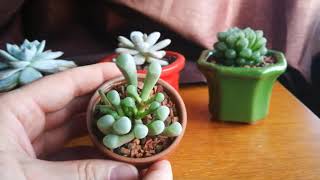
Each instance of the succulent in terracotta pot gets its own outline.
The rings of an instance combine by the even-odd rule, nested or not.
[[[179,88],[179,75],[180,71],[184,68],[185,62],[184,56],[176,52],[161,50],[166,47],[171,43],[171,39],[165,39],[158,42],[161,34],[158,32],[153,32],[148,35],[139,31],[133,31],[130,35],[130,39],[123,36],[118,37],[119,44],[115,51],[116,53],[109,55],[102,60],[102,62],[108,62],[113,61],[118,54],[122,53],[126,53],[132,55],[133,57],[139,73],[146,74],[147,72],[146,70],[149,64],[154,61],[158,62],[162,67],[163,71],[161,75],[161,79],[165,80],[170,84],[177,89]]]
[[[287,64],[283,53],[273,50],[267,49],[266,45],[267,41],[263,35],[263,31],[259,30],[256,31],[250,28],[241,29],[237,28],[232,28],[227,31],[218,33],[217,37],[218,41],[214,45],[214,49],[203,51],[197,63],[199,68],[206,78],[209,90],[209,109],[214,118],[224,121],[229,121],[251,123],[255,122],[266,117],[269,110],[269,104],[273,85],[277,78],[285,71]]]
[[[146,165],[162,158],[176,147],[183,135],[186,125],[186,110],[183,102],[176,90],[165,82],[159,79],[162,71],[160,63],[156,61],[151,62],[146,75],[138,75],[133,57],[129,54],[120,54],[116,59],[117,67],[121,70],[123,77],[117,78],[107,82],[99,88],[91,100],[88,108],[87,121],[90,136],[97,147],[110,157],[120,161],[124,161],[136,165]]]
[[[15,88],[32,82],[43,77],[44,75],[59,72],[71,68],[76,67],[76,65],[73,61],[69,61],[60,59],[55,59],[60,57],[63,53],[59,51],[55,52],[50,50],[44,51],[45,45],[46,42],[44,40],[40,42],[36,40],[31,42],[26,39],[20,47],[16,45],[7,43],[6,47],[7,51],[0,50],[0,92],[8,91]]]

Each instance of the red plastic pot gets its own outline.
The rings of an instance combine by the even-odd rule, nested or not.
[[[185,57],[181,54],[176,52],[170,51],[166,51],[166,56],[171,56],[176,57],[176,60],[170,64],[162,68],[162,73],[160,77],[162,79],[167,82],[177,90],[179,90],[179,81],[180,71],[184,68],[185,64]],[[115,53],[112,54],[107,56],[100,61],[101,62],[111,62],[113,58],[114,58],[118,55]],[[146,70],[138,70],[138,73],[142,74],[146,74]]]

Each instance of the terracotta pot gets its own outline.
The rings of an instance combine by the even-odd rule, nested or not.
[[[176,52],[170,51],[166,51],[166,53],[168,56],[172,56],[176,57],[176,60],[170,64],[162,68],[162,73],[160,78],[167,82],[177,90],[179,90],[179,81],[180,71],[184,68],[185,64],[185,57],[181,54]],[[110,55],[109,55],[102,59],[100,62],[111,62],[113,58],[114,58],[118,55],[115,53]],[[142,74],[146,74],[147,71],[145,70],[138,70],[138,73]]]
[[[181,135],[175,138],[171,145],[166,149],[159,153],[150,157],[142,158],[133,158],[122,156],[113,152],[107,148],[102,144],[102,140],[103,136],[101,132],[97,129],[96,122],[94,118],[94,111],[95,107],[100,100],[100,96],[97,90],[90,101],[87,111],[87,126],[91,140],[92,140],[96,147],[108,157],[115,160],[124,162],[132,164],[138,167],[143,168],[148,166],[156,161],[163,159],[171,152],[175,149],[180,142],[184,134],[186,128],[187,122],[187,115],[185,105],[182,99],[177,91],[171,86],[166,82],[160,79],[158,82],[159,85],[163,86],[164,90],[176,105],[179,119],[183,129]],[[125,79],[121,76],[108,81],[102,85],[99,89],[101,89],[105,92],[109,91],[115,87],[126,83]],[[140,74],[138,77],[139,81],[143,80],[145,76]]]

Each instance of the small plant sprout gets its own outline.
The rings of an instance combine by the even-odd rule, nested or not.
[[[214,44],[214,49],[212,52],[213,56],[215,57],[217,62],[227,66],[233,66],[240,67],[250,65],[248,66],[253,66],[262,63],[264,57],[267,53],[266,43],[267,41],[265,37],[263,37],[263,31],[259,30],[254,31],[250,28],[242,29],[236,28],[232,28],[224,32],[219,32],[217,36],[218,42]]]
[[[55,59],[61,57],[63,53],[59,51],[55,52],[48,50],[44,51],[46,42],[44,40],[40,42],[36,40],[31,42],[26,39],[20,46],[13,44],[6,44],[6,51],[0,49],[0,92],[8,91],[15,88],[32,82],[43,77],[44,75],[59,72],[71,68],[76,67],[76,65],[73,61],[69,61],[60,59]]]
[[[160,33],[158,32],[154,32],[148,35],[139,31],[133,31],[130,35],[130,40],[127,38],[123,36],[119,36],[118,39],[119,42],[118,47],[116,50],[117,53],[126,53],[132,55],[134,59],[134,63],[137,65],[144,65],[145,63],[149,63],[149,64],[154,61],[156,61],[161,65],[163,66],[168,65],[168,62],[162,59],[166,54],[167,53],[163,50],[160,49],[167,47],[171,42],[172,41],[170,39],[166,39],[156,43],[160,37]]]
[[[156,61],[151,62],[141,90],[138,89],[137,85],[138,80],[136,70],[136,66],[131,64],[135,62],[130,54],[120,54],[116,60],[117,67],[119,68],[127,81],[126,90],[123,99],[123,93],[121,96],[115,89],[108,92],[104,92],[100,89],[99,92],[101,98],[100,102],[96,106],[96,110],[100,112],[102,115],[97,121],[97,127],[105,136],[102,141],[105,146],[111,149],[117,148],[135,139],[142,139],[149,136],[163,135],[169,137],[174,137],[179,136],[182,131],[182,125],[178,122],[174,122],[170,124],[164,122],[169,118],[170,110],[167,106],[161,105],[161,102],[165,100],[165,95],[162,93],[153,94],[152,92],[161,74],[161,65]],[[144,120],[146,116],[151,117],[147,124]]]

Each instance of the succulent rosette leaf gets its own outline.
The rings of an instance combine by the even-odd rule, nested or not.
[[[160,50],[166,47],[171,43],[171,39],[165,39],[157,43],[160,37],[160,33],[158,32],[154,32],[148,35],[139,31],[133,31],[130,35],[130,39],[127,38],[123,36],[119,36],[118,39],[119,43],[116,52],[120,54],[122,53],[126,53],[132,55],[134,59],[135,64],[138,65],[143,65],[147,63],[150,63],[154,61],[158,62],[158,63],[163,66],[165,65],[169,65],[167,61],[163,60],[163,58],[166,54],[165,50]]]
[[[111,149],[117,148],[135,139],[142,139],[148,136],[165,135],[169,137],[179,136],[182,131],[181,124],[178,122],[170,123],[166,126],[165,122],[169,116],[170,110],[167,106],[159,104],[167,97],[162,93],[157,93],[155,94],[151,93],[161,74],[161,66],[157,61],[153,61],[148,67],[148,71],[141,90],[138,90],[137,84],[137,76],[136,67],[134,63],[134,60],[130,54],[121,54],[117,57],[116,64],[128,82],[125,90],[125,94],[120,95],[116,90],[111,90],[107,92],[99,91],[101,99],[99,104],[96,106],[96,110],[103,114],[97,121],[97,127],[105,136],[102,141],[105,146]],[[148,116],[152,116],[151,120],[147,123],[143,119]],[[150,42],[153,39],[149,39]],[[138,39],[134,41],[139,41]]]
[[[263,60],[265,55],[267,54],[267,50],[266,45],[267,41],[265,37],[263,37],[263,31],[259,30],[253,30],[250,28],[240,29],[236,27],[228,30],[224,32],[219,32],[217,36],[218,41],[214,45],[214,49],[212,52],[217,62],[227,66],[234,66],[238,67],[247,66],[253,66],[261,64]]]
[[[32,82],[43,77],[44,75],[58,72],[63,71],[70,68],[76,67],[76,65],[73,61],[69,61],[61,59],[56,59],[62,56],[63,52],[58,51],[53,53],[51,50],[44,51],[46,41],[44,40],[40,42],[36,40],[31,42],[26,39],[20,46],[8,43],[6,46],[6,51],[0,49],[0,92],[8,91],[20,85],[24,85]]]

